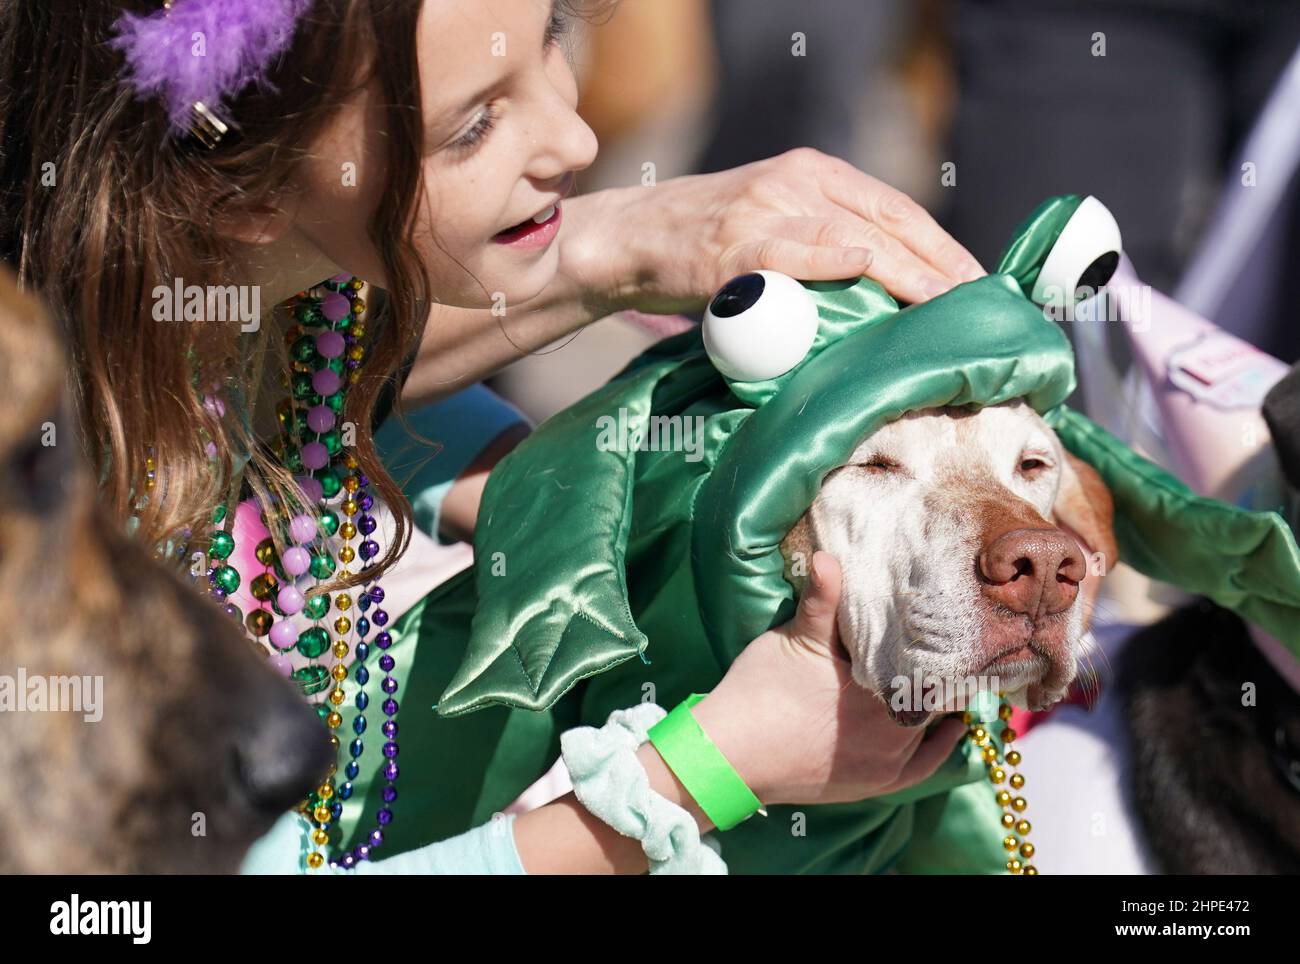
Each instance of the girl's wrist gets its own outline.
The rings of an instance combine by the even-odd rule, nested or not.
[[[561,238],[561,272],[577,289],[593,320],[636,307],[639,282],[646,270],[640,263],[634,247],[637,234],[631,219],[625,216],[626,207],[637,187],[604,190],[565,200],[565,229]]]
[[[713,828],[713,824],[694,799],[677,778],[652,744],[647,742],[637,750],[637,759],[645,770],[651,790],[688,812],[695,821],[702,835]]]
[[[726,689],[718,687],[690,710],[700,727],[757,798],[765,805],[775,802],[776,792],[763,761],[771,754],[762,754],[760,744],[752,738],[757,722],[753,713],[741,708],[733,707]],[[703,814],[693,799],[690,807],[692,814]]]

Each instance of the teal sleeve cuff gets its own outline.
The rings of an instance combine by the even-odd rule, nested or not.
[[[513,831],[514,815],[503,815],[458,836],[384,859],[360,862],[352,871],[326,866],[317,871],[307,871],[306,857],[314,848],[310,842],[311,824],[294,811],[282,816],[268,833],[254,843],[243,861],[241,873],[249,875],[290,875],[308,873],[343,875],[521,875],[525,873],[515,845]]]
[[[482,825],[455,837],[385,859],[358,863],[355,872],[360,875],[521,875],[525,873],[514,841],[513,826],[515,814],[497,816]]]
[[[649,874],[727,874],[727,869],[711,836],[701,837],[696,821],[686,810],[652,790],[645,770],[635,753],[646,741],[648,731],[665,717],[664,709],[653,703],[641,703],[626,709],[612,712],[603,728],[577,727],[561,734],[562,758],[572,780],[575,796],[589,812],[624,836],[640,841],[649,862]]]
[[[242,862],[240,873],[246,875],[287,875],[303,873],[306,867],[305,860],[310,848],[311,825],[296,812],[288,812],[281,816],[267,833],[253,843]]]
[[[386,419],[375,434],[376,449],[382,462],[402,489],[413,506],[415,527],[437,540],[442,502],[451,486],[483,449],[507,428],[527,420],[523,414],[482,385],[476,384],[442,400],[405,413],[405,423],[394,413]]]

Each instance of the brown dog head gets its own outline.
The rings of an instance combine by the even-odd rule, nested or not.
[[[236,870],[247,846],[308,791],[331,759],[325,732],[313,712],[286,682],[265,666],[230,618],[102,516],[66,401],[64,353],[50,320],[5,277],[0,277],[0,384],[6,385],[6,405],[0,407],[0,457],[8,484],[0,508],[0,603],[12,622],[0,642],[0,766],[9,792],[0,817],[0,872],[226,872]]]

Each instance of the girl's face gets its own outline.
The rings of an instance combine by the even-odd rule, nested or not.
[[[572,189],[575,173],[592,163],[598,146],[592,130],[576,115],[577,85],[559,43],[564,26],[548,0],[424,0],[419,20],[419,65],[425,142],[421,147],[424,189],[414,238],[436,298],[444,304],[474,307],[517,304],[538,294],[554,278],[560,262],[556,237],[564,220],[560,200]],[[379,146],[385,135],[384,106],[373,84],[346,108],[315,150],[300,182],[295,229],[337,267],[384,286],[383,269],[365,227],[386,185]]]

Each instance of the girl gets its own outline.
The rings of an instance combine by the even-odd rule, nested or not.
[[[359,687],[372,640],[387,668],[403,637],[376,582],[400,574],[404,593],[433,588],[418,576],[408,501],[378,457],[374,429],[392,405],[415,409],[617,309],[696,310],[729,276],[761,266],[811,280],[870,274],[902,300],[922,300],[983,272],[915,203],[842,163],[806,150],[720,174],[567,198],[597,145],[575,110],[577,87],[561,49],[570,0],[91,0],[77,5],[13,2],[0,11],[0,245],[24,284],[42,295],[71,333],[80,416],[108,506],[166,554],[206,549],[197,567],[281,670],[307,689],[334,686],[320,712],[334,729],[350,671]],[[962,727],[951,720],[925,740],[891,725],[879,703],[851,685],[832,633],[840,575],[824,555],[794,623],[762,635],[693,714],[760,800],[809,803],[860,798],[921,780],[948,755]],[[376,869],[619,870],[709,865],[697,842],[709,821],[649,745],[637,752],[655,806],[688,842],[653,857],[570,798],[384,863],[366,863],[367,846],[339,860]],[[256,852],[264,866],[324,863],[321,849],[348,783],[329,777],[313,797],[312,821],[290,814]],[[482,463],[451,488],[462,531],[471,526]],[[416,501],[435,506],[463,465],[442,463],[442,480],[407,484]],[[232,290],[263,309],[252,324],[212,310]],[[195,322],[159,321],[191,290],[200,291]],[[255,544],[263,575],[245,581],[229,558]],[[396,755],[396,704],[385,676],[385,733]],[[319,620],[332,601],[334,666],[319,662],[331,639]],[[819,724],[805,709],[820,699],[838,725]],[[455,438],[457,425],[417,423],[430,436]],[[227,514],[241,492],[261,509]],[[317,583],[304,601],[295,584],[308,570]],[[228,601],[243,586],[251,595],[240,607]]]

